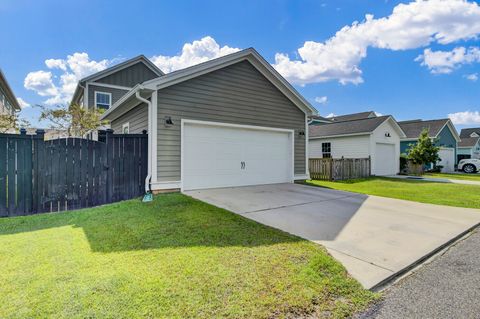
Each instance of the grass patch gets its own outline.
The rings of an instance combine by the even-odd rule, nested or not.
[[[370,178],[335,182],[311,180],[307,184],[329,188],[366,194],[426,203],[469,208],[480,208],[480,186],[474,185],[439,183],[414,180],[374,177]]]
[[[458,174],[438,173],[426,173],[425,176],[428,177],[440,178],[451,179],[463,180],[476,181],[480,181],[480,174],[464,174],[458,173]]]
[[[361,288],[358,282],[349,277],[344,268],[319,246],[299,238],[260,224],[224,210],[179,194],[157,195],[152,203],[143,204],[138,199],[96,208],[62,213],[0,219],[0,318],[272,318],[288,318],[304,314],[342,318],[362,309],[379,296]]]

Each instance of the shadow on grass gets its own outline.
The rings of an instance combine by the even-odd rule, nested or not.
[[[0,236],[70,226],[82,228],[93,252],[108,252],[153,249],[171,247],[214,246],[214,247],[235,246],[251,247],[256,246],[271,245],[279,243],[303,241],[302,239],[260,224],[227,211],[177,193],[171,194],[157,195],[152,203],[143,203],[138,199],[107,205],[100,207],[67,212],[0,219]]]

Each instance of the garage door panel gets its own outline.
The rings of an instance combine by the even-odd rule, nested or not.
[[[289,132],[283,132],[215,126],[185,123],[183,139],[183,190],[194,189],[250,185],[261,184],[291,182],[293,178],[291,138]]]
[[[374,170],[373,174],[380,176],[395,175],[397,172],[397,167],[396,152],[395,150],[396,144],[376,143],[375,156],[375,163]]]

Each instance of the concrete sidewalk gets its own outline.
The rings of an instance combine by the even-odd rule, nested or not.
[[[392,277],[407,269],[430,253],[471,228],[480,222],[480,210],[433,205],[373,196],[295,184],[269,185],[188,191],[187,195],[229,210],[251,219],[296,235],[320,244],[326,247],[331,255],[341,262],[349,272],[354,277],[366,288],[377,288]]]
[[[387,176],[385,177],[392,178],[402,179],[415,180],[430,182],[449,183],[459,184],[474,185],[480,185],[480,181],[465,180],[455,179],[445,178],[427,177],[419,176],[397,175],[390,175],[392,176]]]

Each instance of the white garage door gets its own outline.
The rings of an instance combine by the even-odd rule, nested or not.
[[[185,122],[183,127],[182,148],[182,190],[239,186],[293,182],[293,156],[291,132],[284,130],[279,131],[238,127],[193,123]]]
[[[374,171],[371,173],[378,176],[395,175],[398,170],[396,166],[397,165],[395,148],[395,144],[376,143],[375,158],[375,162]]]
[[[455,153],[453,148],[440,148],[438,155],[439,155],[440,159],[439,163],[437,164],[443,166],[442,172],[454,172],[455,157]]]

